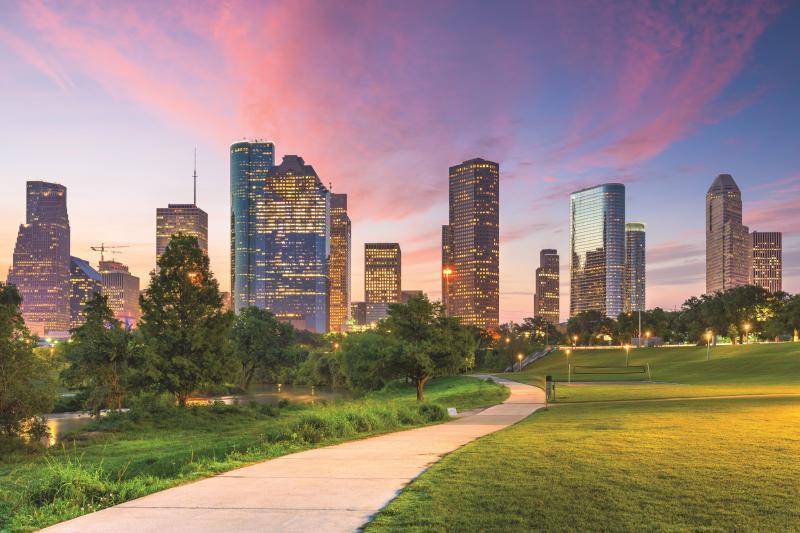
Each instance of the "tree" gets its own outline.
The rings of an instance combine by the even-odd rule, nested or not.
[[[388,337],[386,362],[381,367],[385,377],[407,377],[415,383],[418,401],[424,401],[424,388],[429,379],[436,376],[453,374],[474,364],[474,357],[477,344],[469,329],[461,325],[457,319],[446,316],[444,308],[441,304],[431,302],[424,296],[417,296],[409,300],[407,304],[390,304],[388,317],[379,324],[378,331]]]
[[[14,436],[19,434],[25,422],[36,415],[49,412],[52,407],[54,398],[54,386],[48,367],[44,361],[35,355],[34,350],[36,339],[25,326],[19,308],[22,300],[15,286],[0,282],[0,435]]]
[[[589,310],[591,311],[582,312],[570,317],[567,323],[567,330],[570,341],[574,335],[578,337],[578,342],[587,345],[594,345],[598,340],[602,340],[606,336],[613,337],[615,328],[615,321],[596,310]]]
[[[228,342],[232,315],[223,311],[223,305],[217,282],[210,271],[208,256],[199,248],[196,237],[180,235],[173,236],[158,262],[158,269],[152,272],[149,287],[140,298],[142,317],[139,326],[147,349],[142,371],[145,381],[155,389],[174,394],[179,405],[184,406],[190,394],[202,387],[220,386],[235,373],[236,361]]]
[[[241,364],[240,381],[240,388],[248,389],[257,370],[274,377],[280,367],[288,363],[288,350],[294,340],[294,326],[280,321],[270,311],[252,307],[248,307],[240,311],[234,322],[231,333],[233,349]]]
[[[114,318],[113,311],[109,308],[107,297],[97,293],[85,306],[86,320],[84,324],[74,329],[65,352],[69,365],[61,375],[68,385],[82,389],[87,392],[87,407],[97,415],[102,408],[122,409],[123,398],[128,386],[129,368],[132,359],[131,336],[122,323]]]
[[[384,386],[387,373],[385,369],[392,339],[390,336],[373,331],[368,331],[361,333],[348,335],[343,339],[339,351],[339,359],[342,373],[346,376],[349,388],[359,390],[376,390]]]

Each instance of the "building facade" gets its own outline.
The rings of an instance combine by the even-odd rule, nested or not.
[[[570,195],[570,317],[585,311],[595,310],[609,317],[615,318],[624,310],[625,240],[625,188],[623,184],[609,183],[577,191]]]
[[[750,284],[761,287],[771,292],[782,291],[782,232],[767,232],[753,231],[750,235],[751,265],[751,273]]]
[[[407,304],[410,299],[414,298],[421,297],[425,295],[424,290],[401,290],[401,296],[400,303]]]
[[[482,159],[473,159],[449,168],[449,224],[442,227],[442,281],[443,299],[449,315],[460,318],[462,323],[488,329],[496,328],[499,323],[499,167],[497,163]]]
[[[365,264],[364,268],[365,282],[365,296],[367,319],[367,323],[373,323],[386,317],[389,304],[401,302],[401,250],[398,243],[365,243]]]
[[[70,228],[67,210],[67,190],[63,185],[39,181],[28,181],[26,187],[26,221],[19,228],[11,266],[7,280],[9,284],[15,284],[22,298],[21,311],[27,327],[37,335],[66,339],[70,323]]]
[[[646,228],[644,223],[631,222],[625,224],[626,232],[625,291],[625,312],[646,311]]]
[[[706,293],[709,294],[748,284],[750,275],[749,229],[742,224],[742,199],[740,190],[731,175],[721,173],[713,182],[706,195]]]
[[[87,302],[93,298],[95,294],[102,294],[102,276],[90,265],[88,261],[75,257],[70,257],[70,329],[77,328],[85,323],[85,307]]]
[[[139,306],[140,284],[139,278],[130,273],[128,266],[114,260],[101,260],[99,266],[99,272],[102,278],[102,293],[107,297],[109,307],[114,313],[115,318],[124,324],[128,329],[135,326],[141,315]]]
[[[192,236],[197,238],[199,247],[208,255],[208,216],[206,212],[193,204],[168,204],[168,208],[157,208],[156,219],[156,259],[158,260],[164,252],[173,236],[179,234]]]
[[[558,325],[560,317],[560,301],[559,290],[560,286],[559,265],[559,256],[556,250],[552,249],[544,249],[540,251],[540,266],[536,269],[535,276],[534,316],[543,318],[553,325]]]
[[[349,313],[351,288],[351,222],[347,213],[347,194],[332,193],[330,203],[330,234],[329,285],[329,323],[328,330],[332,332],[343,332]]]
[[[266,180],[268,171],[275,165],[275,148],[273,143],[264,141],[245,141],[232,144],[230,148],[231,232],[231,285],[233,309],[237,312],[245,307],[258,305],[264,307],[266,300],[267,267],[266,256],[266,209],[267,193]]]

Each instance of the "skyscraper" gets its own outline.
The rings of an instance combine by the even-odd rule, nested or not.
[[[401,302],[401,251],[398,243],[365,243],[365,265],[364,269],[365,281],[366,323],[372,323],[386,317],[389,304]]]
[[[624,310],[625,236],[625,188],[624,184],[608,183],[574,192],[570,198],[570,317],[585,311],[594,310],[614,319]]]
[[[264,308],[266,300],[266,252],[266,204],[267,196],[266,177],[269,170],[274,166],[275,156],[274,143],[263,141],[244,142],[233,143],[230,148],[231,226],[231,287],[233,307],[236,312],[245,307],[258,305]]]
[[[416,298],[420,297],[425,296],[424,290],[401,290],[401,298],[400,303],[407,304],[412,298]]]
[[[87,302],[93,298],[96,293],[102,293],[102,277],[87,261],[76,257],[70,257],[70,329],[76,328],[82,325],[85,321],[85,306]]]
[[[782,291],[782,232],[764,232],[754,231],[750,234],[751,264],[751,276],[750,283],[773,292]]]
[[[558,325],[560,316],[559,277],[559,256],[556,250],[552,249],[544,249],[540,251],[540,266],[536,270],[535,275],[534,316],[543,318],[553,325]]]
[[[295,327],[319,333],[327,332],[328,323],[328,262],[330,250],[330,194],[311,165],[307,165],[301,157],[287,154],[280,165],[267,169],[260,183],[264,190],[262,200],[258,200],[255,221],[255,235],[256,249],[252,251],[259,259],[255,264],[255,290],[247,304],[271,310],[279,319],[292,323]],[[250,264],[251,260],[245,256],[243,264]],[[241,309],[243,300],[238,302]]]
[[[330,226],[331,243],[329,265],[329,331],[336,332],[342,332],[348,316],[350,302],[351,256],[351,222],[347,213],[347,194],[331,193]]]
[[[127,327],[134,327],[140,316],[139,298],[140,292],[140,282],[139,278],[131,274],[127,266],[114,260],[100,260],[99,269],[102,279],[102,294],[107,297],[109,307],[114,313],[115,318],[120,321]]]
[[[28,181],[26,187],[26,223],[20,225],[13,256],[13,262],[8,277],[8,283],[16,285],[22,299],[21,312],[27,326],[34,334],[62,338],[67,337],[70,321],[70,226],[67,212],[66,187],[58,184],[39,181]]]
[[[626,233],[625,291],[625,312],[646,311],[646,247],[645,224],[632,222],[625,225]]]
[[[194,204],[168,204],[168,208],[157,208],[156,219],[156,252],[158,260],[164,252],[172,237],[178,233],[196,237],[201,249],[208,255],[208,214]]]
[[[449,224],[442,227],[442,255],[443,297],[449,315],[460,318],[463,323],[487,329],[495,328],[499,322],[499,164],[479,158],[470,160],[449,168]]]
[[[741,192],[730,174],[719,174],[706,194],[706,293],[712,293],[747,284],[750,276],[749,229],[742,224],[742,203]]]

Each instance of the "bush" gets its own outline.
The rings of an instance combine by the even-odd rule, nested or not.
[[[441,405],[424,403],[418,406],[418,411],[423,418],[428,421],[440,421],[448,418],[447,411]]]

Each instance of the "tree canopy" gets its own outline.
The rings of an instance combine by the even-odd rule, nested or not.
[[[232,330],[232,342],[234,351],[241,365],[240,380],[240,388],[247,389],[257,371],[261,372],[263,376],[274,378],[281,366],[289,364],[289,349],[295,339],[295,331],[292,325],[280,321],[270,311],[253,307],[248,307],[241,310],[234,322]]]

